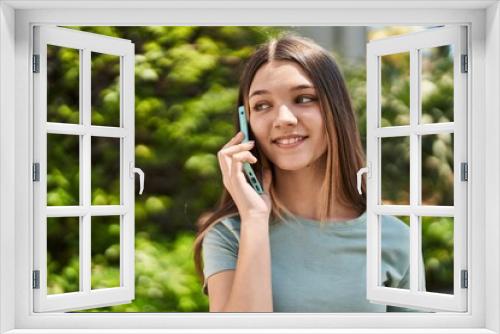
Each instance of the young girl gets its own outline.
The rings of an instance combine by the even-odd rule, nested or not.
[[[380,312],[413,310],[370,303],[366,298],[366,212],[365,181],[362,185],[362,196],[356,190],[356,172],[366,164],[352,105],[341,72],[329,53],[309,39],[288,34],[272,40],[258,48],[248,61],[241,76],[238,105],[244,105],[249,126],[250,136],[256,142],[242,143],[243,135],[240,131],[217,153],[225,188],[216,210],[202,215],[198,221],[199,231],[194,245],[196,270],[204,282],[203,291],[209,295],[210,312]],[[409,231],[404,222],[386,215],[383,219],[383,237],[382,268],[384,285],[409,289]],[[242,170],[242,162],[251,163],[266,193],[259,195],[246,180]],[[239,127],[235,116],[235,129]]]

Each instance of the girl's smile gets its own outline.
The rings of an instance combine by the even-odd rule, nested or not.
[[[307,137],[298,136],[295,136],[291,137],[275,140],[272,142],[281,148],[286,149],[294,148],[302,144],[307,138]]]

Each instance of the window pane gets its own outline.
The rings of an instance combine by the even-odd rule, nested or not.
[[[47,294],[56,294],[79,291],[79,217],[58,217],[56,218],[47,218]]]
[[[453,48],[449,45],[437,47],[420,49],[421,59],[421,71],[422,71],[420,88],[422,105],[421,123],[453,122],[454,93],[453,58]]]
[[[79,136],[73,135],[47,134],[47,206],[56,206],[79,205]]]
[[[454,139],[453,133],[446,133],[434,135],[422,135],[422,205],[433,205],[454,206],[454,159],[453,155]]]
[[[92,205],[120,205],[120,138],[96,137],[91,137],[91,169]]]
[[[389,137],[387,138],[381,138],[381,164],[380,168],[381,178],[381,194],[382,204],[394,204],[409,205],[410,178],[409,137]]]
[[[80,54],[79,50],[51,45],[47,45],[47,122],[73,123],[77,124],[80,122],[79,117],[79,82]]]
[[[402,52],[404,53],[393,54],[380,57],[381,75],[381,110],[380,127],[405,125],[409,125],[410,121],[410,90],[409,86],[410,60],[409,52]]]
[[[119,287],[120,285],[120,216],[93,216],[91,219],[91,287],[93,289]]]
[[[381,224],[381,235],[382,237],[379,258],[381,264],[379,286],[383,286],[410,290],[410,285],[410,239],[409,228],[410,216],[389,216],[383,215],[379,217]],[[404,228],[401,228],[402,224]]]
[[[424,259],[426,286],[426,291],[431,292],[435,292],[449,294],[453,294],[454,284],[454,221],[453,217],[421,217],[422,235],[422,252]]]
[[[111,126],[120,127],[120,57],[113,55],[103,54],[92,52],[91,55],[91,108],[92,110],[91,121],[93,125]]]

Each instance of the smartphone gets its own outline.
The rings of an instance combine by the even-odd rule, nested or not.
[[[243,170],[246,176],[248,181],[250,184],[258,194],[263,194],[263,189],[254,172],[251,166],[248,162],[243,162]],[[249,134],[247,122],[244,107],[243,105],[238,107],[238,111],[240,130],[244,133],[244,138],[242,142],[244,143],[249,141]]]

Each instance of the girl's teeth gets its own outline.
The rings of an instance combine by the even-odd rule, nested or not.
[[[283,144],[291,144],[299,141],[303,138],[296,138],[292,139],[288,139],[278,140],[278,143]]]

